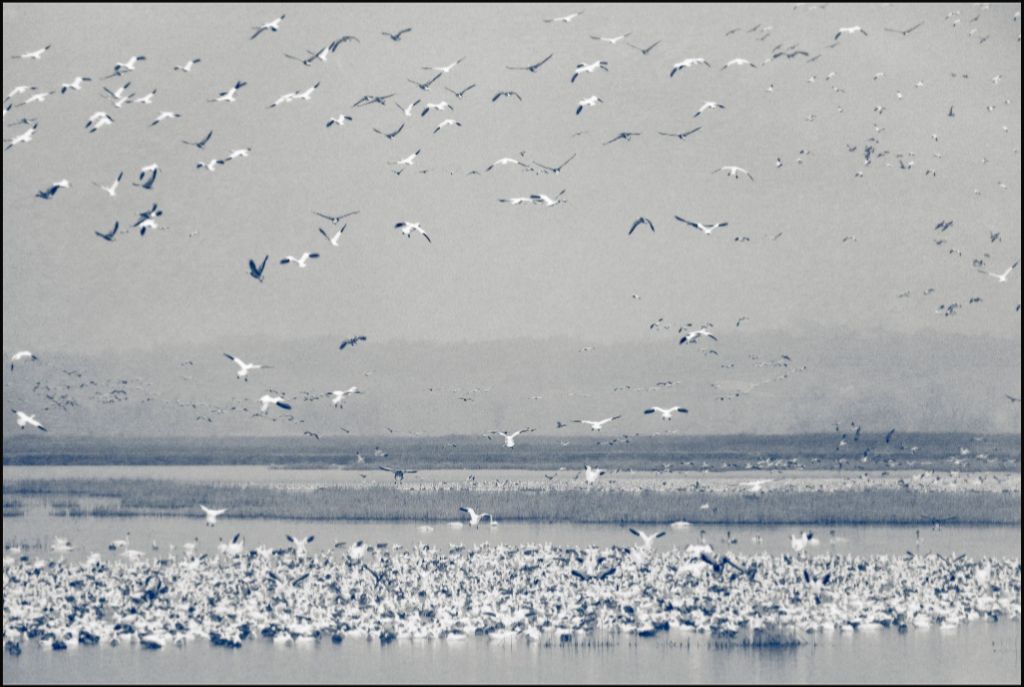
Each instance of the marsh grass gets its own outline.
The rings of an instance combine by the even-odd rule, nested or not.
[[[64,517],[83,517],[89,514],[79,501],[74,499],[57,499],[49,501],[49,512],[51,516]]]
[[[23,517],[25,513],[23,502],[17,499],[12,499],[5,496],[3,499],[3,518],[14,517]]]
[[[746,494],[643,490],[635,491],[567,489],[410,489],[387,485],[359,487],[336,485],[298,489],[260,485],[216,484],[150,479],[23,479],[4,483],[5,504],[8,496],[71,500],[101,497],[110,501],[91,508],[67,509],[69,515],[117,516],[162,515],[201,517],[198,503],[228,508],[232,518],[271,518],[317,520],[359,520],[434,521],[451,519],[464,504],[493,513],[497,521],[527,521],[593,523],[665,523],[683,519],[696,524],[861,524],[894,525],[943,523],[950,524],[1020,524],[1020,493],[922,492],[882,488],[831,492],[767,492],[757,496]]]

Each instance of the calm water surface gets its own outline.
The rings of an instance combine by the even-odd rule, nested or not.
[[[263,640],[253,641],[236,650],[217,648],[204,642],[155,652],[128,645],[113,647],[82,647],[58,653],[29,646],[20,657],[3,657],[4,684],[34,682],[122,683],[151,681],[155,678],[185,683],[222,682],[241,683],[333,683],[391,682],[406,683],[536,682],[555,683],[600,682],[689,683],[734,682],[815,683],[892,682],[1020,683],[1020,623],[1005,622],[978,622],[953,630],[911,630],[903,634],[887,630],[814,636],[807,645],[788,649],[757,649],[722,646],[702,636],[678,632],[647,639],[621,637],[579,645],[534,645],[521,641],[499,644],[480,637],[457,643],[441,641],[398,641],[386,646],[367,641],[346,639],[339,647],[328,642],[282,648]]]
[[[47,556],[54,536],[68,538],[77,549],[69,557],[75,559],[96,550],[106,554],[109,542],[128,536],[132,547],[155,556],[167,556],[172,543],[179,552],[182,543],[198,538],[198,551],[214,553],[220,539],[230,539],[236,532],[242,534],[248,547],[265,546],[286,547],[286,534],[297,536],[315,535],[310,553],[344,542],[363,541],[411,546],[422,542],[442,549],[452,544],[504,544],[549,543],[561,546],[629,546],[639,541],[623,526],[603,524],[504,522],[494,527],[484,524],[477,528],[445,522],[424,523],[381,521],[317,521],[266,519],[232,519],[226,516],[213,528],[206,527],[202,518],[145,516],[137,517],[68,517],[51,515],[47,506],[25,499],[26,514],[22,517],[4,519],[3,542],[20,544],[30,555]],[[811,554],[902,555],[906,552],[956,554],[1021,557],[1021,527],[1014,526],[961,527],[851,526],[835,528],[833,536],[828,528],[811,528],[822,543]],[[790,535],[808,529],[797,525],[769,526],[704,526],[672,531],[658,541],[658,548],[682,547],[699,542],[701,536],[717,550],[744,553],[790,553]],[[650,533],[657,528],[647,525],[641,527]]]

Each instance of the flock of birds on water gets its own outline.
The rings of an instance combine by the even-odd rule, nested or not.
[[[547,544],[451,546],[445,550],[422,544],[409,546],[339,541],[319,552],[315,535],[286,536],[287,546],[248,546],[240,533],[218,543],[216,553],[200,552],[198,537],[163,552],[154,540],[150,554],[131,547],[130,536],[110,542],[111,559],[96,551],[75,562],[64,558],[76,548],[64,538],[51,545],[59,560],[33,559],[17,545],[4,551],[4,640],[6,652],[18,656],[27,640],[56,651],[79,645],[133,644],[156,650],[203,640],[232,649],[258,639],[282,646],[321,641],[463,640],[480,635],[493,642],[524,641],[546,644],[577,640],[598,634],[651,636],[670,631],[695,632],[721,638],[737,638],[764,646],[798,644],[808,635],[890,628],[957,628],[971,621],[1020,620],[1020,560],[908,552],[900,555],[859,556],[835,551],[846,540],[832,533],[828,555],[808,555],[821,541],[809,530],[791,536],[792,555],[719,553],[706,541],[659,552],[654,544],[667,533],[629,529],[637,545],[578,548]],[[204,508],[207,525],[214,528],[221,511]],[[488,515],[464,508],[473,527]],[[682,521],[671,529],[687,529]]]
[[[197,551],[198,538],[160,556],[133,549],[127,539],[111,543],[112,561],[95,552],[75,563],[64,559],[76,546],[58,537],[50,548],[59,560],[33,559],[13,545],[4,554],[4,638],[6,651],[16,655],[28,638],[57,651],[76,644],[138,643],[151,650],[202,639],[231,648],[260,637],[282,644],[351,638],[461,640],[476,634],[501,642],[521,637],[531,641],[564,640],[601,631],[653,635],[671,628],[727,636],[778,629],[799,634],[883,627],[955,627],[970,620],[1020,617],[1020,563],[1017,559],[908,554],[900,556],[808,555],[819,543],[810,530],[791,537],[792,556],[721,554],[705,542],[656,552],[654,543],[668,533],[629,529],[639,542],[635,547],[588,548],[488,545],[448,549],[340,543],[323,552],[312,552],[315,536],[288,537],[288,547],[247,547],[240,534],[220,542],[215,556]],[[332,133],[364,127],[353,135],[378,135],[396,146],[415,139],[386,163],[395,175],[431,172],[419,163],[438,139],[476,122],[455,119],[463,99],[486,98],[496,107],[530,98],[529,89],[484,91],[476,82],[459,86],[452,78],[472,69],[472,59],[462,56],[439,66],[422,65],[408,87],[364,95],[322,125]],[[615,51],[634,50],[667,80],[680,81],[692,70],[756,70],[799,61],[809,65],[853,40],[912,40],[938,23],[928,19],[906,28],[839,26],[825,32],[820,49],[782,42],[767,50],[773,27],[736,28],[725,35],[746,34],[765,46],[762,59],[670,55],[660,39],[637,45],[631,32],[611,36],[589,35],[599,59],[571,63],[557,50],[506,68],[539,79],[564,79],[568,87],[601,89],[602,80],[621,73]],[[3,115],[24,129],[4,141],[8,165],[23,165],[35,138],[47,136],[44,106],[48,98],[97,97],[103,105],[84,121],[83,136],[116,136],[120,123],[159,101],[158,69],[178,80],[208,65],[200,55],[173,66],[152,65],[143,54],[130,56],[103,74],[79,75],[52,87],[32,83],[31,66],[61,47],[58,43],[14,55],[28,83],[13,88],[4,99]],[[327,95],[331,86],[313,72],[367,41],[408,42],[415,26],[371,36],[341,35],[296,55],[267,47],[272,58],[296,62],[299,86],[268,103],[250,103],[245,89],[256,74],[235,80],[216,93],[195,93],[211,107],[286,109]],[[133,219],[112,218],[95,231],[98,246],[169,231],[158,195],[164,173],[180,173],[149,162],[90,184],[113,200],[128,195],[138,208]],[[707,99],[695,107],[682,131],[619,131],[600,136],[596,152],[583,146],[552,166],[519,155],[502,157],[467,172],[468,176],[520,171],[551,181],[579,158],[653,134],[671,144],[714,134],[713,118],[730,104]],[[239,256],[240,274],[258,288],[277,269],[312,270],[324,252],[340,248],[361,210],[327,211],[314,207],[320,244],[286,255]],[[260,152],[257,146],[220,145],[225,134],[198,123],[195,136],[167,133],[166,144],[196,149],[195,174],[226,174]],[[855,178],[881,166],[913,173],[917,155],[888,149],[883,125],[876,123],[868,141],[846,146],[860,161]],[[716,342],[723,333],[709,322],[670,325],[660,318],[650,329],[674,331],[679,346]],[[396,217],[395,235],[442,248],[442,221]],[[550,189],[495,199],[500,205],[557,208],[570,203],[571,189]],[[954,10],[942,19],[942,28],[978,45],[991,38],[972,26],[993,9],[984,4],[969,18]],[[672,215],[676,225],[710,241],[736,225],[725,219],[700,217],[687,211]],[[1020,263],[986,252],[971,259],[971,269],[998,284],[1008,283]],[[708,172],[732,183],[758,183],[772,171],[751,170],[727,160]],[[238,40],[269,43],[288,33],[287,13],[254,27]],[[241,382],[271,366],[242,352],[222,352]],[[64,203],[83,182],[60,178],[37,191],[39,202]],[[256,415],[292,411],[293,400],[271,389],[254,399]],[[961,259],[966,249],[951,242],[956,221],[943,218],[935,225],[935,244]],[[663,220],[640,214],[622,227],[629,241],[657,231]],[[175,102],[151,116],[149,128],[158,135],[184,116]],[[691,411],[676,402],[643,407],[642,414],[665,422]],[[340,409],[363,390],[350,386],[311,395]],[[582,95],[572,110],[582,123],[592,108],[610,106],[599,94]],[[512,450],[520,437],[538,430],[529,426],[487,432]],[[570,421],[598,433],[624,416],[614,413]],[[12,408],[19,429],[48,430],[34,412]],[[859,425],[837,426],[838,450],[860,440]],[[576,28],[588,17],[582,10],[538,23]],[[842,95],[841,79],[831,72],[806,75]],[[10,354],[10,370],[41,360],[31,350]],[[494,517],[467,506],[460,509],[472,528]],[[372,343],[359,333],[339,340],[340,352]],[[201,506],[207,526],[214,527],[227,509]],[[587,464],[581,475],[589,487],[607,471]],[[935,307],[945,317],[956,315],[966,305],[958,300]],[[398,482],[417,471],[381,465]],[[751,493],[760,493],[769,479],[743,483]],[[875,107],[878,117],[905,97],[898,89],[893,103]],[[937,150],[925,177],[936,177],[941,153]],[[1002,241],[1001,231],[987,237],[993,251]],[[804,164],[813,153],[802,149],[793,164]],[[752,237],[738,232],[731,241],[748,242]],[[798,5],[796,9],[819,12],[824,7]],[[946,114],[955,123],[957,103]],[[1018,10],[1004,21],[1020,22]],[[789,163],[779,156],[775,171]]]

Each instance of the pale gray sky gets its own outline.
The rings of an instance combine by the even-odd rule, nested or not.
[[[714,322],[724,345],[743,315],[745,336],[772,337],[783,330],[811,355],[824,332],[840,326],[865,335],[976,335],[1015,342],[1019,370],[1019,270],[1004,285],[974,270],[973,258],[1000,272],[1020,257],[1020,23],[1012,18],[1019,5],[794,7],[790,5],[318,6],[4,5],[4,95],[21,83],[52,91],[80,74],[95,78],[79,91],[13,109],[4,122],[38,117],[36,139],[4,153],[3,349],[108,356],[134,350],[190,349],[208,359],[230,343],[259,351],[261,336],[279,341],[368,335],[375,342],[477,342],[526,337],[608,344],[650,341],[650,322]],[[141,237],[130,232],[109,245],[92,234],[120,220],[123,228],[155,200],[169,229]],[[353,108],[360,95],[393,93],[395,102],[448,100],[456,110],[407,119],[393,105]],[[577,155],[558,177],[504,168],[479,176],[466,173],[518,153],[549,165]],[[337,212],[358,209],[336,250],[321,239],[313,210]],[[346,34],[360,37],[312,68],[284,58]],[[139,96],[157,88],[153,104],[114,108],[99,89],[127,82]],[[553,208],[499,205],[498,198],[564,190],[567,203]],[[253,155],[208,173],[194,164],[250,145]],[[460,58],[466,58],[424,94],[408,82]],[[143,191],[126,183],[152,161],[162,168],[154,191]],[[116,63],[139,53],[148,57],[129,77],[100,81]],[[731,225],[708,238],[674,220],[673,215]],[[400,220],[420,221],[434,242],[403,238],[391,227]],[[779,43],[822,56],[761,63]],[[312,101],[266,107],[285,92],[305,89],[320,80]],[[323,256],[306,270],[275,264],[279,258],[311,250]],[[98,109],[112,114],[115,125],[88,135],[82,125]],[[263,285],[246,276],[247,259],[272,257]],[[622,42],[612,46],[589,37],[625,34],[634,46],[662,42],[646,56]],[[249,82],[233,104],[206,102],[239,79]],[[569,81],[577,63],[605,59],[610,69]],[[283,13],[281,30],[249,41],[250,28]],[[668,76],[673,62],[703,56],[713,65]],[[47,202],[33,194],[62,177],[73,185]],[[420,148],[416,166],[396,177],[388,164]],[[710,174],[721,165],[742,165],[756,181]],[[865,168],[862,149],[872,136],[886,155]],[[113,200],[92,184],[109,183],[121,169],[127,177]],[[640,214],[653,220],[658,232],[625,233]],[[838,28],[857,24],[867,30],[829,47]],[[555,55],[537,74],[504,69],[537,61]],[[576,102],[592,94],[605,101],[576,117]],[[181,144],[213,129],[205,152]],[[935,315],[936,305],[963,302],[955,318]],[[9,58],[53,43],[40,61]],[[760,67],[720,69],[733,57],[746,57]],[[704,127],[684,142],[656,134]],[[148,126],[161,109],[182,113],[181,118]],[[340,129],[323,125],[342,111],[355,120]],[[603,143],[624,130],[643,132],[631,142]],[[171,70],[194,56],[203,59],[189,75]],[[522,102],[490,98],[506,88],[522,93]],[[393,142],[372,132],[407,125]],[[727,107],[692,117],[706,99]],[[413,27],[397,44],[379,33]],[[583,9],[570,24],[541,21]],[[920,22],[907,37],[883,31]],[[431,133],[449,115],[463,125]],[[940,218],[956,222],[942,235],[932,228]],[[447,92],[476,83],[461,101]],[[680,352],[665,334],[666,360]],[[26,127],[4,127],[8,139]]]

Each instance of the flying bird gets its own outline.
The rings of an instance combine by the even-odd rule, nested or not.
[[[347,224],[342,226],[342,228],[336,231],[333,235],[329,235],[323,228],[318,228],[319,233],[334,247],[339,247],[342,234],[347,226]]]
[[[727,176],[731,176],[737,179],[744,175],[752,181],[755,180],[750,173],[745,169],[737,166],[724,166],[713,171],[712,174],[722,171],[725,171]]]
[[[711,225],[706,225],[700,222],[691,221],[676,215],[675,219],[690,226],[700,231],[705,235],[711,235],[714,230],[728,226],[729,222],[717,222]]]
[[[711,101],[705,101],[698,110],[693,116],[696,117],[700,116],[701,114],[710,109],[725,109],[725,106],[719,103]]]
[[[594,107],[596,104],[605,102],[601,98],[595,95],[594,95],[579,101],[575,112],[577,116],[580,115],[585,107]]]
[[[84,82],[91,81],[93,80],[89,77],[85,76],[77,76],[75,79],[68,83],[62,83],[60,90],[60,94],[64,94],[71,90],[77,91],[80,90]]]
[[[392,473],[394,477],[395,482],[399,483],[403,481],[406,475],[415,474],[418,470],[396,469],[381,465],[378,469]]]
[[[676,405],[669,408],[664,408],[657,406],[653,406],[646,409],[643,412],[648,415],[656,413],[660,413],[661,419],[664,420],[672,420],[672,413],[689,413],[688,409],[684,407]]]
[[[1010,275],[1019,265],[1019,261],[1012,264],[1012,265],[1001,273],[996,273],[981,269],[977,270],[980,272],[988,275],[996,279],[1000,283],[1006,283]]]
[[[650,535],[641,530],[629,528],[630,533],[640,538],[642,542],[642,548],[649,549],[652,547],[655,540],[666,535],[666,531],[659,531]]]
[[[389,38],[394,42],[399,42],[404,34],[412,31],[412,28],[406,28],[394,33],[392,33],[385,31],[380,32],[385,36]]]
[[[717,337],[711,333],[708,326],[703,327],[690,331],[680,338],[679,345],[696,342],[699,338],[706,337],[717,342]]]
[[[238,378],[248,382],[248,376],[249,372],[255,369],[267,369],[269,366],[258,364],[247,363],[233,355],[225,352],[223,355],[236,364],[239,368],[236,374]]]
[[[10,369],[13,373],[15,363],[19,363],[24,360],[34,361],[38,361],[38,357],[30,351],[26,350],[21,350],[13,354],[10,358]]]
[[[838,40],[841,36],[846,35],[851,35],[857,33],[867,36],[867,32],[858,25],[854,26],[848,27],[841,27],[835,35],[833,40]]]
[[[621,132],[611,139],[603,143],[603,145],[607,145],[615,142],[621,140],[628,142],[632,139],[633,136],[641,135],[641,132],[634,132],[624,131]]]
[[[319,253],[313,252],[304,252],[300,257],[296,258],[295,256],[289,255],[280,260],[280,264],[296,263],[298,267],[304,269],[309,265],[309,260],[320,258]]]
[[[173,67],[173,71],[181,71],[187,73],[191,72],[192,68],[197,64],[201,62],[201,59],[197,57],[189,60],[185,64],[181,65],[177,65]]]
[[[352,117],[343,113],[335,117],[330,118],[326,123],[326,128],[329,128],[333,126],[344,126],[346,122],[352,121]]]
[[[276,395],[264,394],[258,399],[261,404],[261,413],[267,413],[270,406],[275,405],[280,408],[286,410],[291,410],[292,406],[284,401],[283,397]]]
[[[366,341],[367,337],[362,335],[358,335],[342,341],[339,346],[339,350],[343,350],[347,347],[354,346],[358,344],[359,342]]]
[[[264,272],[270,255],[265,255],[265,256],[259,266],[257,266],[254,260],[250,259],[248,263],[250,276],[260,282],[262,282],[264,277]]]
[[[105,233],[97,231],[94,232],[97,236],[109,242],[113,241],[119,229],[119,222],[115,221],[113,228],[109,232]]]
[[[699,65],[710,68],[710,65],[704,57],[697,57],[695,58],[688,58],[674,64],[670,72],[670,78],[675,76],[680,70],[691,68]]]
[[[355,385],[344,390],[334,390],[328,393],[333,394],[332,403],[335,407],[340,408],[342,407],[342,401],[349,396],[355,394],[361,394],[362,392]]]
[[[52,46],[49,44],[44,47],[36,50],[16,55],[12,55],[12,59],[35,60],[41,60],[45,52],[49,50]]]
[[[440,130],[449,126],[456,126],[461,127],[462,123],[450,118],[442,121],[433,131],[434,134],[438,133]]]
[[[570,80],[573,84],[579,76],[585,73],[594,73],[598,68],[608,72],[607,62],[603,60],[599,60],[592,63],[579,63],[575,69],[575,70]]]
[[[585,11],[581,10],[581,11],[568,14],[564,16],[550,19],[544,19],[543,21],[546,23],[569,23],[581,15]]]
[[[518,92],[509,90],[502,91],[498,91],[491,99],[492,103],[502,98],[510,98],[514,97],[520,101],[522,101],[522,97]]]
[[[412,232],[417,232],[420,234],[430,243],[431,239],[421,227],[419,222],[413,223],[402,221],[395,224],[394,228],[400,230],[406,238],[411,238]]]
[[[200,504],[200,507],[205,515],[205,522],[206,526],[211,527],[215,526],[218,518],[224,514],[227,509],[221,509],[217,510],[208,508],[204,505]]]
[[[16,415],[16,419],[19,429],[25,429],[26,426],[30,426],[36,428],[41,431],[46,432],[47,430],[35,417],[35,415],[30,415],[22,411],[12,409],[12,413]]]
[[[431,70],[436,71],[442,74],[447,74],[456,66],[462,62],[466,58],[462,57],[446,66],[434,67],[422,67],[422,69],[427,70]]]
[[[659,135],[668,136],[676,138],[680,140],[684,140],[701,129],[699,126],[695,128],[688,131],[677,133],[664,132],[658,131]]]
[[[605,42],[614,45],[628,37],[631,33],[624,34],[612,37],[606,37],[591,35],[589,36],[594,40]]]
[[[209,142],[212,137],[212,130],[199,140],[194,142],[188,141],[183,140],[182,143],[193,146],[201,150],[205,148],[206,144]]]
[[[560,164],[556,166],[548,166],[535,161],[534,164],[543,169],[548,173],[557,174],[561,172],[564,167],[576,157],[576,153],[573,153],[570,157]]]
[[[252,27],[255,31],[250,38],[251,41],[256,38],[265,31],[278,32],[281,23],[286,16],[284,13],[278,17],[257,27]]]
[[[66,189],[70,187],[70,182],[66,179],[62,179],[41,190],[36,193],[36,197],[41,199],[48,200],[54,197],[60,189]]]
[[[476,83],[473,83],[460,90],[457,91],[447,87],[444,88],[451,93],[457,98],[461,100],[465,95],[469,91],[476,87]]]
[[[524,67],[512,66],[506,66],[506,69],[513,70],[519,70],[528,71],[532,73],[535,73],[553,57],[553,52],[546,57],[538,62]]]
[[[609,417],[602,420],[596,421],[583,420],[579,419],[573,420],[573,422],[590,426],[592,431],[599,431],[607,424],[622,417],[620,414],[615,416]]]
[[[488,434],[497,434],[503,437],[504,441],[504,446],[507,448],[514,448],[515,444],[515,438],[521,434],[535,431],[535,428],[526,428],[513,432],[493,431]]]
[[[642,216],[634,220],[627,234],[630,235],[640,226],[645,225],[653,232],[656,230],[653,224],[648,218]]]
[[[247,85],[247,82],[239,80],[238,79],[232,87],[225,91],[218,93],[217,97],[208,102],[237,102],[236,97],[238,91],[242,88]]]

